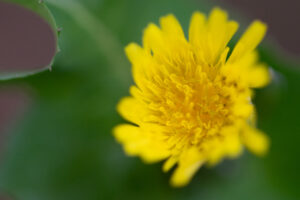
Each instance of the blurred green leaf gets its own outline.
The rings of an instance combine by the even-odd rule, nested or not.
[[[37,14],[38,15],[49,24],[53,31],[55,37],[55,41],[57,42],[56,52],[57,51],[59,50],[58,43],[58,29],[54,18],[52,14],[48,8],[42,0],[4,0],[4,2],[6,2],[16,4],[21,6]],[[54,61],[54,55],[50,63],[46,66],[42,66],[38,69],[33,70],[29,70],[14,72],[1,72],[0,75],[0,79],[1,81],[6,80],[17,78],[25,77],[34,74],[38,73],[45,70],[50,69]]]
[[[180,189],[174,189],[169,186],[169,174],[164,174],[161,170],[161,163],[146,166],[140,159],[126,157],[121,148],[115,141],[111,133],[111,128],[122,121],[114,109],[121,96],[128,95],[128,89],[131,83],[130,66],[120,49],[112,55],[123,57],[112,67],[111,53],[105,45],[99,47],[105,35],[100,30],[98,39],[95,35],[100,25],[109,31],[117,45],[124,46],[132,41],[140,42],[143,28],[150,22],[157,23],[160,16],[174,12],[186,30],[192,12],[198,10],[207,12],[213,6],[203,1],[157,0],[148,1],[132,0],[82,0],[80,1],[67,1],[78,5],[80,12],[74,12],[71,4],[67,11],[58,5],[48,3],[62,29],[60,44],[62,51],[58,56],[53,72],[45,72],[33,77],[29,77],[20,83],[28,85],[32,88],[35,102],[20,125],[15,130],[0,172],[0,186],[5,190],[15,195],[21,200],[112,199],[165,199],[188,199],[223,200],[242,199],[246,200],[261,199],[265,200],[296,199],[299,195],[298,185],[299,175],[298,171],[300,162],[297,158],[300,152],[297,146],[299,135],[298,117],[300,96],[298,88],[300,81],[300,73],[278,55],[269,48],[261,48],[262,60],[270,64],[276,71],[276,80],[267,88],[258,91],[256,97],[260,127],[270,136],[272,143],[270,154],[263,160],[247,153],[239,159],[232,161],[225,161],[217,167],[212,169],[202,168],[187,187]],[[80,14],[81,11],[93,18],[92,26],[98,26],[91,29],[88,24],[83,24]]]
[[[49,9],[48,9],[43,0],[4,0],[13,3],[15,3],[25,7],[26,8],[31,10],[40,16],[50,24],[50,25],[56,33],[57,29],[57,28],[55,20]]]

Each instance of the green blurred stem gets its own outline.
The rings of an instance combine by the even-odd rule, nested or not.
[[[123,48],[120,42],[114,34],[98,19],[94,16],[79,2],[75,0],[47,0],[48,3],[62,10],[69,15],[85,30],[86,30],[97,43],[97,45],[100,51],[107,59],[109,63],[112,67],[116,76],[120,80],[124,83],[128,83],[129,81],[125,75],[120,73],[123,71],[118,69],[123,66],[121,65],[126,65],[127,62],[124,55]]]

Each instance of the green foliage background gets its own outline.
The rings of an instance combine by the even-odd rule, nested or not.
[[[270,136],[272,144],[270,152],[266,158],[258,158],[246,152],[242,157],[236,160],[227,160],[215,168],[202,168],[187,187],[179,189],[171,188],[168,184],[170,173],[164,174],[161,170],[161,163],[146,166],[139,158],[130,158],[125,156],[120,145],[116,143],[111,133],[113,126],[123,121],[115,110],[116,104],[121,97],[129,94],[128,89],[132,82],[129,63],[125,58],[122,48],[131,41],[140,42],[143,28],[150,22],[158,22],[159,17],[173,12],[186,30],[193,11],[199,10],[207,13],[214,5],[205,1],[159,0],[146,1],[136,0],[63,0],[48,0],[49,7],[56,19],[58,26],[63,28],[59,41],[61,52],[57,55],[52,72],[48,71],[13,82],[31,88],[34,99],[24,118],[14,130],[0,169],[0,187],[20,200],[33,200],[134,199],[187,199],[223,200],[242,199],[246,200],[261,199],[267,200],[298,199],[300,195],[299,186],[300,175],[298,171],[300,167],[299,128],[300,95],[299,91],[300,73],[297,64],[289,62],[283,55],[273,49],[273,45],[266,42],[260,48],[261,60],[268,63],[274,70],[275,79],[269,87],[258,91],[255,100],[258,110],[259,122],[258,126]]]

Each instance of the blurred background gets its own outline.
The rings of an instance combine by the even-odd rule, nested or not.
[[[300,150],[299,146],[300,136],[299,114],[300,110],[300,40],[299,15],[300,4],[299,0],[213,0],[153,0],[149,1],[131,0],[9,0],[0,2],[0,196],[0,200],[56,200],[141,199],[230,200],[234,199],[293,200],[300,199]],[[129,94],[128,89],[132,82],[130,65],[123,52],[124,46],[132,41],[140,43],[143,30],[149,22],[158,23],[159,17],[171,13],[175,14],[186,31],[188,27],[190,17],[195,10],[207,13],[216,5],[227,10],[231,19],[237,20],[241,25],[239,31],[232,41],[236,41],[247,26],[254,19],[260,19],[268,23],[268,36],[259,48],[261,60],[272,68],[273,82],[268,87],[256,91],[255,102],[258,112],[258,126],[271,137],[271,148],[269,154],[264,158],[255,157],[246,151],[238,160],[226,160],[214,168],[202,167],[188,186],[178,189],[169,187],[170,172],[166,174],[161,171],[162,163],[146,165],[138,158],[126,157],[121,147],[112,136],[111,129],[123,120],[117,113],[115,107],[120,98]]]

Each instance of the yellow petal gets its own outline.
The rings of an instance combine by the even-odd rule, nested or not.
[[[159,55],[159,54],[167,51],[166,47],[165,46],[165,42],[163,37],[162,32],[156,25],[151,23],[151,24],[148,25],[144,31],[143,38],[143,46],[148,52],[153,51],[151,52]]]
[[[238,24],[234,21],[228,21],[228,18],[227,13],[219,8],[214,8],[216,9],[213,9],[209,17],[208,24],[209,32],[208,32],[212,37],[211,42],[212,40],[213,45],[213,49],[215,49],[215,59],[217,59],[220,54],[224,49],[229,41],[237,30],[238,28]]]
[[[151,137],[151,134],[148,133],[143,131],[140,127],[135,126],[126,124],[116,126],[113,131],[114,135],[119,142],[123,144],[125,153],[130,156],[134,156],[138,155],[142,158],[144,162],[150,163],[159,161],[164,159],[170,155],[168,150],[166,149],[164,144],[154,138]]]
[[[262,156],[266,154],[269,148],[269,138],[262,132],[254,128],[247,125],[246,125],[245,129],[242,135],[242,139],[245,145],[249,150],[257,155]]]
[[[178,166],[178,168],[177,168],[172,176],[171,180],[171,184],[175,187],[182,187],[188,184],[193,176],[202,165],[203,163],[204,162],[200,160],[187,166]]]
[[[232,110],[234,114],[234,115],[245,118],[248,118],[254,111],[254,109],[253,104],[249,103],[246,99],[245,101],[236,102],[232,109],[234,110]]]
[[[198,48],[200,52],[202,62],[211,65],[211,64],[215,65],[219,60],[227,45],[227,44],[237,30],[238,24],[234,21],[228,21],[227,14],[226,12],[218,8],[214,8],[209,17],[207,23],[203,14],[197,12],[192,16],[190,25],[189,36],[191,44]]]
[[[202,38],[201,39],[201,34],[203,31],[205,25],[205,21],[206,19],[205,15],[199,12],[196,12],[192,15],[189,30],[189,41],[192,45],[199,46],[201,45],[199,43]]]
[[[137,155],[140,151],[140,150],[144,145],[147,141],[140,132],[140,131],[139,127],[127,124],[121,124],[114,128],[113,133],[118,142],[123,143],[124,145],[125,152],[129,155]]]
[[[270,82],[271,78],[270,74],[267,67],[263,65],[260,65],[253,67],[249,73],[248,72],[249,85],[250,87],[255,88],[263,87],[267,85]]]
[[[140,46],[135,43],[131,43],[125,47],[125,52],[129,60],[132,64],[132,71],[134,80],[137,85],[143,87],[143,80],[145,77],[145,70],[143,69],[146,56],[144,51]]]
[[[247,53],[253,51],[261,41],[265,35],[267,28],[265,24],[259,21],[254,21],[246,31],[241,38],[233,50],[233,51],[229,59],[229,62],[233,62],[242,57]]]
[[[238,134],[238,132],[234,132],[230,134],[228,134],[228,138],[227,136],[225,144],[226,156],[228,156],[230,158],[235,158],[239,156],[242,152],[242,145],[240,138]]]
[[[196,147],[191,147],[188,149],[183,153],[181,155],[178,166],[174,172],[171,178],[171,184],[176,187],[180,187],[184,186],[189,183],[191,179],[196,172],[202,165],[204,162],[203,158],[201,154],[197,149]]]
[[[113,131],[113,133],[118,142],[124,142],[132,140],[135,140],[139,138],[140,136],[138,127],[132,125],[126,124],[123,124],[116,126]]]
[[[169,36],[173,37],[175,36],[180,38],[184,38],[184,33],[182,29],[180,24],[174,15],[170,14],[164,17],[160,18],[160,24],[163,32],[164,32]]]
[[[226,25],[227,19],[228,17],[226,12],[223,10],[217,7],[215,8],[211,11],[211,12],[209,16],[208,22],[208,26],[213,30],[213,29],[217,29],[218,26],[224,26],[225,23]]]
[[[163,166],[163,171],[166,172],[168,171],[177,163],[178,159],[177,157],[172,156],[166,161],[165,162]]]
[[[208,166],[212,167],[213,166],[214,166],[220,162],[224,157],[225,152],[222,146],[215,146],[211,152],[210,151],[209,155],[207,159],[207,162]]]
[[[138,85],[141,90],[145,90],[145,88],[147,80],[151,81],[153,77],[158,74],[159,66],[152,57],[150,53],[147,53],[143,48],[138,45],[134,43],[130,43],[125,49],[126,54],[128,58],[132,64],[132,72],[135,83]]]
[[[130,97],[124,97],[119,103],[117,107],[118,112],[127,120],[133,123],[137,124],[141,124],[142,122],[142,117],[146,115],[147,111],[145,107],[139,101],[134,98]]]
[[[235,158],[241,154],[242,150],[242,144],[239,135],[240,129],[238,123],[237,124],[230,126],[223,127],[220,132],[221,138],[213,140],[210,142],[210,146],[207,158],[208,164],[210,166],[214,166],[220,162],[223,159],[227,157],[231,158]]]
[[[267,67],[264,64],[258,63],[258,54],[256,51],[252,51],[247,53],[242,57],[234,62],[227,62],[222,68],[222,72],[226,74],[228,82],[229,81],[235,81],[239,83],[239,85],[247,84],[246,85],[246,87],[255,88],[257,88],[265,86],[271,81],[271,77]]]
[[[134,43],[131,43],[125,47],[125,52],[129,60],[132,64],[138,64],[141,59],[142,59],[143,55],[143,50],[138,44]]]

